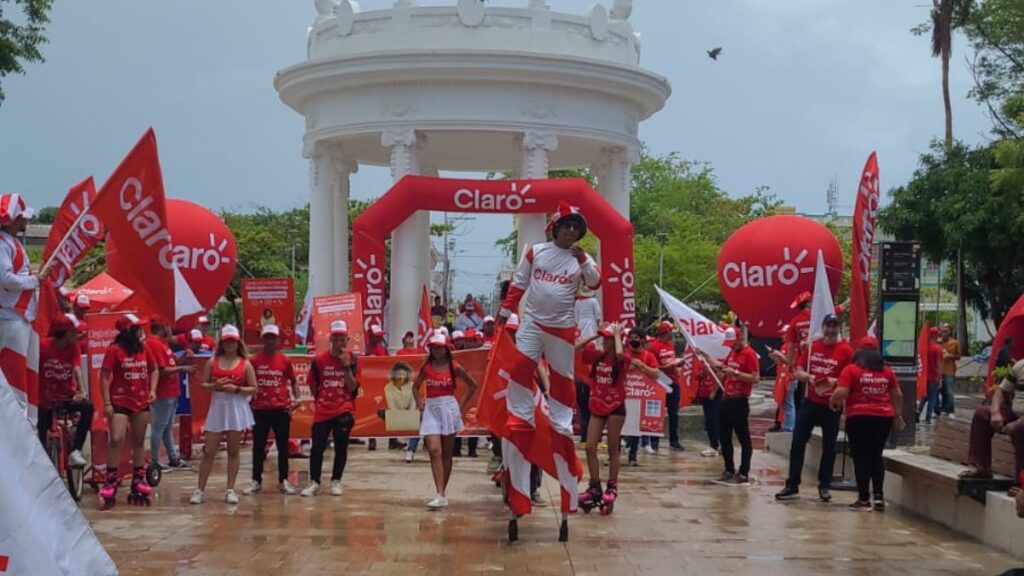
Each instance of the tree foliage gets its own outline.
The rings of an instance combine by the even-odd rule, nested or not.
[[[49,21],[48,15],[51,8],[51,0],[0,0],[0,80],[10,74],[24,74],[24,64],[43,61],[44,59],[40,50],[41,45],[46,43],[45,26]],[[13,20],[5,15],[4,4],[12,4],[11,8],[20,14],[17,20]],[[4,99],[4,91],[0,86],[0,106]]]
[[[970,95],[987,107],[994,124],[995,131],[1002,136],[1020,137],[1024,134],[1019,123],[1014,123],[1013,110],[1006,110],[1008,101],[1024,94],[1024,3],[1019,0],[984,0],[974,8],[969,24],[964,28],[974,50],[974,56],[967,61],[974,76],[975,86]]]

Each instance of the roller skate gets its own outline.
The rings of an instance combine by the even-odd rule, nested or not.
[[[584,512],[589,514],[593,509],[602,505],[602,493],[600,481],[591,481],[587,490],[579,495],[578,500],[578,505]]]
[[[106,472],[106,479],[99,491],[100,504],[99,505],[100,510],[107,510],[113,508],[116,503],[116,495],[120,480],[115,469],[108,469]]]
[[[150,507],[152,503],[152,496],[151,498],[152,489],[146,480],[146,473],[144,467],[134,467],[131,486],[131,490],[128,496],[128,503],[133,505]]]
[[[609,480],[607,486],[600,503],[600,511],[602,515],[610,515],[613,511],[615,502],[617,498],[617,480]]]

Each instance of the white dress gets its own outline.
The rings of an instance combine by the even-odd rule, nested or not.
[[[420,436],[437,435],[450,435],[460,433],[464,428],[459,404],[454,396],[448,395],[426,399],[422,416],[420,431]]]
[[[212,397],[204,428],[208,432],[245,431],[253,426],[254,420],[248,397],[242,394],[238,394],[213,391]],[[210,359],[213,364],[211,374],[211,380],[223,377],[230,377],[236,380],[235,385],[244,385],[245,365],[247,361],[243,359],[233,371],[221,370],[217,367],[218,358],[216,356]]]

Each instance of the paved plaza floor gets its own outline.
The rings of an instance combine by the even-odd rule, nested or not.
[[[557,542],[557,485],[546,477],[543,491],[550,504],[520,521],[520,542],[510,546],[506,541],[507,517],[498,491],[485,472],[487,459],[456,459],[448,510],[430,513],[423,505],[433,494],[426,454],[420,453],[413,464],[404,464],[402,451],[367,452],[365,446],[352,446],[343,497],[282,496],[272,489],[232,507],[223,502],[225,456],[222,452],[209,487],[206,505],[190,506],[187,500],[197,480],[195,471],[166,473],[150,509],[127,506],[123,486],[117,508],[101,513],[91,492],[83,501],[83,509],[123,574],[154,576],[164,574],[272,575],[381,574],[548,574],[555,575],[726,574],[788,575],[867,574],[993,575],[1023,563],[931,523],[891,510],[885,513],[854,513],[845,509],[853,494],[838,491],[832,504],[817,503],[810,478],[804,500],[782,504],[773,501],[785,463],[777,456],[757,450],[753,472],[760,482],[748,488],[724,487],[709,482],[721,469],[720,459],[700,458],[698,444],[679,454],[641,455],[640,468],[623,468],[619,501],[612,516],[578,514],[572,518],[570,542]],[[292,459],[293,479],[304,481],[308,461]],[[239,486],[248,484],[250,453],[244,450]]]

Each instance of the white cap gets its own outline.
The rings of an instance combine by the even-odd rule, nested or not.
[[[75,303],[79,308],[86,308],[86,309],[91,307],[91,302],[88,296],[84,293],[80,293],[76,296]]]
[[[196,329],[194,329],[189,332],[190,339],[194,341],[199,340],[203,338],[203,334],[200,330]]]
[[[461,331],[456,331],[452,333],[452,340],[460,340],[464,338],[464,333]]]
[[[379,324],[375,324],[370,327],[370,333],[373,335],[378,336],[383,334],[383,330],[381,326]]]
[[[198,322],[200,324],[209,324],[210,322],[208,316],[204,315],[200,316],[199,315]]]
[[[240,334],[238,329],[232,325],[228,324],[223,326],[220,332],[220,340],[223,341],[229,340],[240,341]]]
[[[723,345],[728,346],[732,346],[737,340],[737,330],[733,327],[729,327],[724,332]]]
[[[330,323],[330,331],[331,335],[343,335],[347,336],[348,332],[347,323],[341,320],[337,320]]]
[[[261,331],[261,336],[268,335],[280,336],[280,331],[277,325],[272,324],[268,324],[263,327]]]
[[[447,338],[443,333],[435,332],[428,341],[428,346],[447,346]]]
[[[437,328],[436,331],[444,334],[447,336],[449,333],[447,327],[442,325]]]
[[[519,326],[519,318],[517,314],[513,313],[509,315],[509,316],[505,323],[506,328],[513,328],[517,329]]]
[[[495,322],[495,318],[493,316],[489,315],[488,315],[483,318],[483,323],[494,322]]]

